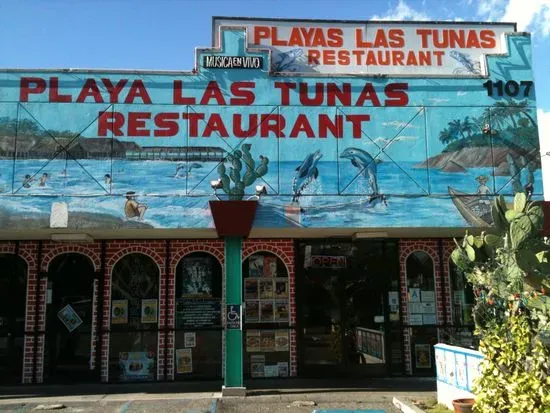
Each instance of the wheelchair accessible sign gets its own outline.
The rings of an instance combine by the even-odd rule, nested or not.
[[[235,304],[227,305],[226,310],[226,329],[236,329],[241,330],[242,309],[241,305]]]

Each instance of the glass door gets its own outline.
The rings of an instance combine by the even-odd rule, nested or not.
[[[0,273],[0,383],[20,383],[23,365],[23,355],[25,312],[26,281],[27,267],[25,261],[17,256],[9,254],[0,254],[0,267],[2,270]]]
[[[93,290],[94,270],[93,265],[89,259],[83,255],[70,253],[61,255],[55,258],[49,266],[48,279],[46,318],[45,375],[49,381],[64,382],[77,382],[99,379],[90,368]]]

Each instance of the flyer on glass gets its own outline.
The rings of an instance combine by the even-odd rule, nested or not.
[[[246,301],[245,306],[245,318],[246,322],[258,322],[259,320],[260,307],[259,306],[259,301]]]
[[[415,344],[415,362],[416,368],[431,368],[432,365],[431,360],[430,344]]]
[[[141,315],[141,323],[157,323],[157,299],[142,299],[141,304],[142,304]]]
[[[260,347],[261,339],[260,330],[249,330],[247,331],[246,332],[246,348],[247,352],[256,352],[260,351]]]
[[[268,299],[273,298],[273,280],[269,279],[270,280],[261,280],[260,283],[260,298],[263,299]]]
[[[182,297],[212,297],[212,291],[213,265],[211,257],[186,257],[182,263],[183,274],[182,281]]]
[[[80,326],[83,322],[82,320],[73,308],[69,304],[62,309],[57,313],[58,317],[68,330],[70,333]]]
[[[193,369],[192,362],[192,348],[185,348],[183,349],[176,349],[176,365],[177,373],[180,374],[187,373],[191,373]]]
[[[276,277],[277,275],[277,258],[275,257],[266,256],[264,259],[264,277]]]
[[[184,335],[184,347],[188,348],[192,348],[196,347],[196,333],[194,332],[185,332]]]
[[[262,255],[254,255],[249,258],[249,276],[252,277],[263,277],[264,273],[264,256]]]
[[[258,299],[259,297],[258,284],[258,280],[249,278],[244,280],[245,284],[245,299]]]
[[[251,377],[255,378],[258,377],[264,377],[265,357],[265,355],[251,355]]]
[[[274,318],[273,307],[273,303],[272,301],[269,301],[265,302],[261,302],[261,307],[260,305],[261,311],[261,321],[268,322],[273,322]]]
[[[288,362],[279,362],[277,363],[278,369],[278,376],[281,377],[288,377],[289,375],[289,367]]]
[[[279,370],[278,365],[265,365],[264,368],[264,377],[278,377]]]
[[[279,322],[286,322],[289,320],[288,303],[287,301],[275,301],[274,304],[274,321]]]
[[[276,281],[275,284],[275,289],[274,294],[275,298],[287,298],[288,296],[288,282],[286,281]]]
[[[275,351],[288,351],[289,349],[289,335],[287,330],[277,330],[275,333]]]
[[[261,331],[261,351],[266,352],[271,352],[275,351],[275,332],[273,331],[267,330],[269,331]]]
[[[154,380],[156,369],[155,353],[151,352],[121,352],[119,355],[120,379],[123,381],[150,380]]]
[[[128,300],[112,300],[112,305],[111,324],[124,324],[128,323]]]

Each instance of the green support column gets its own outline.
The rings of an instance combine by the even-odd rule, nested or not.
[[[245,395],[245,389],[243,383],[243,343],[242,320],[241,321],[241,328],[235,329],[226,328],[225,333],[225,369],[223,395]],[[242,297],[242,287],[243,283],[242,266],[242,237],[225,237],[225,275],[226,279],[225,283],[226,305],[228,306],[232,305],[241,306],[243,302]]]

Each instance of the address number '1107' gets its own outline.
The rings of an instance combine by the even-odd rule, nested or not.
[[[495,82],[491,80],[489,80],[483,83],[483,87],[487,89],[488,96],[504,96],[515,97],[519,95],[523,97],[528,97],[533,85],[533,81],[521,81],[518,83],[517,81],[511,80],[504,82],[501,80]]]

